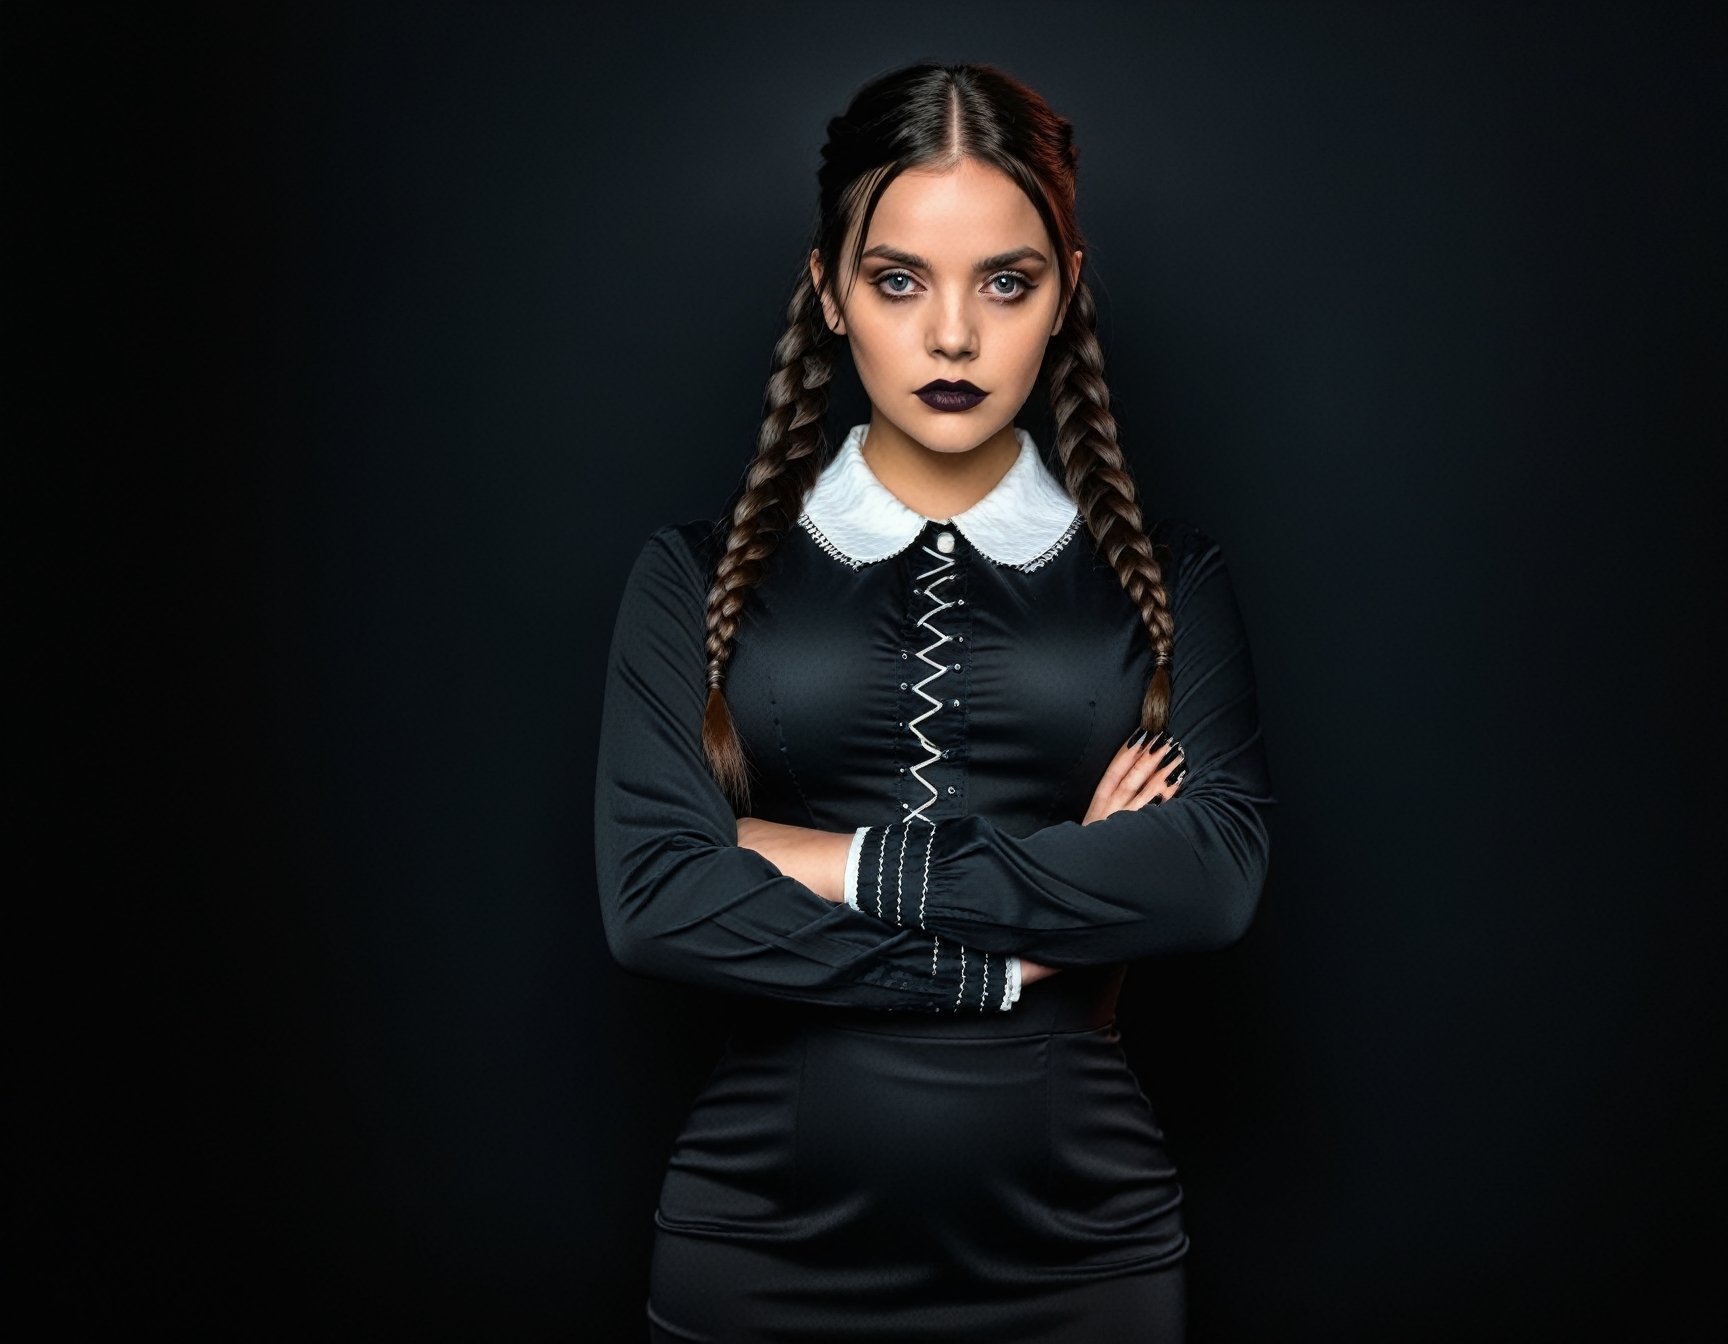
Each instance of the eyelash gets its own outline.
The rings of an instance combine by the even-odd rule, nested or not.
[[[992,301],[1004,305],[1018,303],[1039,286],[1023,273],[1015,270],[1005,270],[992,275],[988,284],[1005,276],[1017,279],[1022,287],[1019,292],[1011,296],[992,296]],[[889,270],[871,280],[871,285],[888,301],[894,303],[903,302],[915,296],[912,292],[894,293],[883,288],[884,282],[898,276],[915,279],[903,270]]]

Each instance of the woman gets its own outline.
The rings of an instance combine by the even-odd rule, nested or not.
[[[648,1310],[651,1339],[671,1341],[983,1340],[1170,1341],[1185,1333],[1183,1194],[1151,1108],[1121,1049],[1114,1009],[1128,960],[1231,944],[1252,919],[1267,868],[1270,791],[1248,646],[1220,547],[1191,524],[1143,519],[1111,414],[1076,221],[1072,130],[1038,95],[990,66],[922,64],[876,79],[830,125],[820,177],[820,218],[778,348],[756,455],[722,526],[707,520],[663,527],[649,538],[626,583],[609,665],[596,789],[597,868],[611,953],[632,972],[726,991],[735,1013],[725,1053],[696,1099],[673,1149],[657,1207]],[[847,344],[872,408],[831,455],[822,432],[833,358]],[[1041,373],[1048,381],[1058,468],[1014,420]]]

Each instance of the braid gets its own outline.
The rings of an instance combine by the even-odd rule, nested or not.
[[[730,530],[709,590],[706,627],[708,697],[701,739],[712,773],[741,815],[751,804],[748,764],[723,692],[724,673],[748,593],[759,583],[780,536],[798,514],[821,469],[825,443],[824,426],[833,367],[832,334],[822,319],[808,267],[802,266],[788,309],[788,326],[775,348],[774,365],[765,396],[765,414],[743,488],[732,510]]]
[[[1109,407],[1109,392],[1102,375],[1103,355],[1096,333],[1096,304],[1083,277],[1076,285],[1065,322],[1051,342],[1049,385],[1057,448],[1070,494],[1074,497],[1099,548],[1113,566],[1125,591],[1138,607],[1155,655],[1155,668],[1142,703],[1142,726],[1156,732],[1165,728],[1171,703],[1170,662],[1174,628],[1163,572],[1143,525],[1134,482],[1118,440],[1116,421]]]

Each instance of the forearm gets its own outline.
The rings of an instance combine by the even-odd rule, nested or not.
[[[834,832],[746,817],[738,822],[739,845],[765,857],[782,875],[799,881],[827,901],[857,907],[854,883],[859,834],[856,830]],[[1006,955],[1007,1004],[1015,1002],[1022,986],[1052,973],[1051,968],[1028,963],[1011,953]],[[921,910],[896,909],[877,913],[888,922],[909,927],[924,927]]]
[[[977,816],[945,819],[934,826],[895,823],[870,830],[863,838],[853,898],[861,910],[893,924],[897,907],[917,911],[917,925],[999,954],[1027,956],[1069,968],[1227,946],[1242,935],[1256,907],[1268,865],[1267,794],[1241,795],[1225,800],[1197,795],[1141,811],[1118,813],[1088,827],[1066,822],[1018,837]]]
[[[836,832],[768,821],[753,817],[742,817],[737,824],[738,844],[763,856],[783,875],[795,879],[829,902],[840,905],[845,899],[845,872],[852,831]]]

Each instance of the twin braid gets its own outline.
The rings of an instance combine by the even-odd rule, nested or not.
[[[1171,699],[1170,664],[1174,627],[1163,571],[1144,528],[1135,486],[1120,445],[1103,374],[1103,353],[1096,334],[1096,305],[1083,277],[1077,283],[1063,327],[1050,343],[1049,398],[1055,426],[1056,445],[1068,489],[1084,516],[1086,525],[1140,613],[1155,655],[1155,668],[1142,702],[1142,726],[1157,732],[1166,727]]]
[[[759,582],[782,533],[794,523],[821,470],[825,423],[834,361],[832,335],[822,318],[808,267],[802,267],[787,310],[788,326],[775,348],[755,454],[731,516],[730,529],[709,590],[706,621],[707,678],[709,689],[701,739],[713,774],[742,816],[750,810],[749,766],[721,688],[746,596]]]

